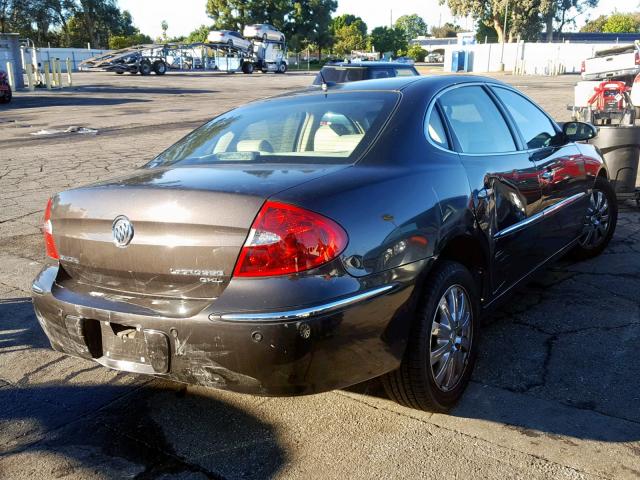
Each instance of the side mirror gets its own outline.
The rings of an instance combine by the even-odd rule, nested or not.
[[[565,139],[569,142],[587,141],[597,136],[598,132],[595,126],[588,123],[572,121],[564,123],[563,128],[563,132]]]

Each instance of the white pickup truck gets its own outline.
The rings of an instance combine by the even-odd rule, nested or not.
[[[636,75],[640,73],[640,44],[636,42],[633,44],[629,44],[603,50],[596,52],[594,57],[586,59],[582,64],[582,78],[585,80],[601,80],[616,79],[631,82]]]

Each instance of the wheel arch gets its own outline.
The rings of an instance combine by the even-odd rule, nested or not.
[[[469,270],[476,282],[481,300],[487,298],[490,290],[489,280],[490,264],[490,257],[488,245],[481,239],[479,235],[471,232],[464,232],[455,234],[441,242],[435,256],[435,261],[432,265],[432,267],[444,261],[451,261],[459,263]]]

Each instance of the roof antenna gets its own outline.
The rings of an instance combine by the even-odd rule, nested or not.
[[[321,87],[322,91],[327,92],[328,88],[328,85],[324,76],[322,72],[322,67],[319,72],[322,82]]]

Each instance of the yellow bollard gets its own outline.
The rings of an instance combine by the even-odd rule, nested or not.
[[[11,62],[7,62],[6,65],[6,71],[8,78],[9,83],[12,89],[15,90],[15,83],[13,71],[13,65]]]
[[[51,72],[51,82],[52,88],[58,88],[57,77],[57,72],[56,59],[52,59],[50,64]]]
[[[57,83],[57,79],[56,60],[54,59],[53,58],[50,62],[51,83],[52,88],[54,88],[54,89],[58,87]]]
[[[43,67],[45,80],[45,84],[46,88],[50,90],[51,88],[50,67],[50,65],[48,61],[44,61],[46,62],[43,62]]]
[[[33,74],[33,67],[31,64],[27,64],[26,67],[26,71],[28,86],[28,90],[30,91],[34,91],[35,89],[34,79]]]
[[[67,76],[68,86],[71,87],[73,86],[72,77],[72,63],[70,58],[67,58],[66,61],[67,72]]]
[[[62,80],[62,76],[61,63],[60,59],[56,59],[57,73],[57,84],[58,88],[63,88]]]

